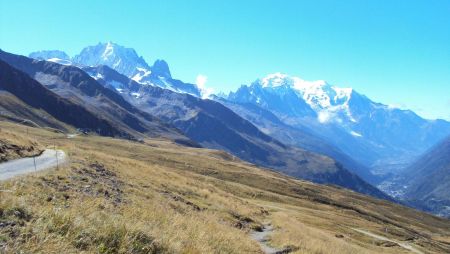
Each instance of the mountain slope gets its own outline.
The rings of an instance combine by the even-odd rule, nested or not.
[[[406,176],[405,184],[407,187],[403,196],[403,199],[414,206],[433,213],[450,218],[450,136],[441,142],[433,147],[423,155],[409,167],[405,171]]]
[[[31,78],[26,74],[12,67],[6,63],[0,60],[0,87],[2,91],[0,94],[0,106],[9,113],[10,118],[22,118],[22,120],[30,120],[39,124],[60,129],[67,130],[67,126],[63,123],[79,128],[99,130],[99,134],[111,136],[119,135],[124,135],[121,131],[117,129],[105,120],[98,117],[87,110],[83,107],[61,97],[50,91],[38,82]],[[41,110],[39,113],[36,109]]]
[[[71,62],[70,58],[65,52],[58,50],[42,50],[44,51],[40,51],[34,52],[29,54],[29,57],[34,59],[41,60],[45,60],[62,64],[71,64]]]
[[[239,103],[231,102],[223,98],[215,97],[214,99],[232,110],[236,113],[256,126],[266,134],[275,138],[286,144],[299,147],[309,151],[326,155],[338,161],[346,168],[350,170],[369,182],[376,182],[375,176],[371,174],[369,169],[360,163],[357,162],[341,151],[335,146],[330,144],[324,139],[314,134],[311,130],[304,128],[305,129],[295,128],[286,124],[271,112],[257,105],[250,103]]]
[[[161,140],[147,139],[142,143],[130,142],[126,140],[96,136],[80,136],[68,139],[61,135],[38,128],[28,128],[31,136],[44,146],[55,144],[69,155],[69,160],[57,170],[49,170],[10,180],[0,182],[0,196],[0,252],[83,253],[235,253],[263,253],[257,242],[252,238],[252,234],[270,224],[274,229],[266,243],[272,247],[293,253],[314,254],[356,253],[361,254],[406,254],[412,252],[402,246],[428,254],[450,253],[450,221],[396,204],[343,189],[306,182],[275,172],[251,165],[221,151],[189,148]],[[0,121],[0,128],[20,137],[27,130],[24,126]],[[381,236],[388,240],[378,240],[373,235]],[[0,139],[4,139],[4,132],[0,132]]]
[[[367,194],[389,199],[385,194],[368,184],[328,157],[303,150],[299,148],[288,146],[265,134],[248,121],[242,118],[226,107],[219,103],[211,100],[205,100],[186,94],[182,94],[152,86],[142,85],[128,78],[105,66],[84,68],[91,76],[100,77],[98,81],[110,88],[115,90],[135,106],[158,117],[182,130],[188,137],[205,147],[227,151],[244,160],[271,168],[298,177],[321,183],[331,183],[352,189]]]
[[[29,54],[29,57],[34,59],[41,60],[45,60],[53,58],[57,58],[63,60],[70,60],[70,58],[65,52],[58,50],[43,50],[41,51],[33,52]]]
[[[140,138],[146,135],[167,138],[188,144],[189,140],[176,129],[159,121],[156,117],[144,112],[133,106],[126,101],[118,94],[104,87],[79,68],[72,66],[66,66],[46,61],[37,61],[21,56],[15,55],[0,51],[0,58],[9,64],[24,72],[55,93],[62,97],[67,99],[76,104],[82,105],[92,113],[108,121],[108,123],[120,131],[120,136],[131,138]],[[99,132],[96,128],[91,130]]]

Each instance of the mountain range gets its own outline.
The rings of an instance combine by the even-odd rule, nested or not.
[[[34,60],[2,52],[0,58],[16,70],[25,73],[58,96],[80,106],[117,129],[112,135],[139,139],[149,135],[167,138],[192,145],[224,150],[244,160],[298,177],[321,183],[335,184],[382,198],[390,198],[369,184],[376,185],[405,173],[403,169],[419,158],[427,150],[450,134],[450,123],[443,120],[425,120],[409,110],[403,110],[376,102],[350,88],[340,88],[323,81],[307,81],[279,73],[269,75],[226,95],[205,97],[205,92],[194,84],[186,83],[173,78],[167,62],[158,59],[151,66],[132,49],[109,42],[87,47],[73,58],[58,50],[33,52],[29,55]],[[54,118],[63,125],[76,125]]]
[[[74,104],[95,116],[97,120],[93,123],[76,112],[70,110],[66,112],[60,108],[48,108],[57,114],[62,115],[67,114],[71,114],[78,119],[71,121],[59,118],[58,119],[77,128],[88,129],[101,135],[112,136],[134,139],[139,139],[146,135],[156,137],[164,137],[173,140],[185,143],[190,141],[177,129],[163,123],[155,117],[142,111],[128,103],[124,98],[109,89],[105,88],[94,79],[80,69],[74,66],[69,66],[47,61],[37,61],[29,58],[0,51],[0,59],[12,67],[7,70],[18,70],[23,75],[17,74],[15,76],[24,76],[23,73],[32,80],[39,82],[40,85],[50,91],[53,97],[63,98],[72,104]],[[40,106],[37,109],[46,109],[45,104],[49,96],[41,97],[36,93],[32,99],[22,101],[32,107]],[[33,90],[30,86],[30,82],[23,82],[23,89],[28,92],[33,96]],[[24,95],[18,90],[7,90],[19,98]],[[101,126],[97,125],[96,121],[106,123],[105,128]],[[32,100],[39,101],[38,105],[27,103]],[[1,87],[9,85],[7,83],[3,83]],[[10,107],[11,110],[17,110],[20,108],[14,108]],[[46,112],[51,113],[47,109]]]
[[[112,125],[122,127],[123,133],[129,134],[135,139],[139,139],[146,135],[169,138],[179,143],[199,144],[204,147],[226,151],[246,161],[294,176],[320,183],[335,184],[377,197],[392,200],[391,198],[363,180],[356,174],[348,170],[342,164],[327,156],[305,150],[301,148],[287,145],[265,134],[252,124],[223,105],[213,100],[205,100],[186,92],[180,93],[166,87],[162,88],[153,83],[147,84],[136,81],[134,72],[130,72],[130,77],[120,73],[106,65],[99,65],[95,67],[88,64],[75,63],[74,59],[81,59],[85,57],[80,56],[70,59],[71,65],[59,64],[60,60],[52,59],[48,61],[36,60],[3,52],[0,58],[12,66],[27,74],[56,94],[84,106],[88,111],[93,112],[100,117],[110,121]],[[168,77],[154,76],[155,81],[167,80],[181,87],[189,87],[189,85]],[[120,67],[107,59],[101,57],[106,54],[99,54],[99,58],[113,66]],[[168,133],[163,132],[162,127],[168,128]],[[94,87],[95,92],[86,92]],[[45,50],[39,54],[45,56]],[[104,44],[106,51],[109,44]],[[152,68],[160,65],[155,63]],[[149,126],[153,128],[140,128]],[[170,73],[167,68],[166,73]]]
[[[115,89],[128,101],[137,107],[180,129],[190,138],[205,147],[226,151],[244,160],[260,165],[278,170],[287,174],[321,183],[331,183],[359,191],[364,193],[386,198],[386,196],[360,179],[356,174],[350,172],[337,162],[328,157],[307,151],[298,147],[286,145],[262,132],[252,124],[241,117],[220,103],[212,100],[205,100],[186,93],[182,94],[158,87],[152,86],[143,86],[106,66],[101,66],[96,68],[88,67],[84,70],[94,76],[103,76],[98,81],[108,87]]]
[[[142,85],[151,85],[160,87],[182,93],[188,93],[200,97],[203,93],[196,85],[182,82],[172,78],[167,62],[163,60],[156,60],[152,66],[148,65],[141,55],[140,57],[133,48],[127,48],[111,42],[85,47],[78,55],[71,58],[62,51],[54,50],[45,50],[31,53],[28,57],[40,60],[46,60],[62,64],[66,64],[83,67],[93,67],[103,65],[107,66],[126,76]]]
[[[306,81],[297,77],[293,77],[283,74],[277,73],[257,80],[250,85],[243,85],[235,92],[231,92],[226,99],[235,103],[256,105],[270,111],[284,123],[301,130],[306,130],[328,141],[345,153],[360,163],[372,169],[372,173],[383,174],[394,172],[411,161],[450,133],[450,123],[443,120],[427,120],[420,117],[412,111],[395,108],[372,101],[367,97],[350,88],[342,88],[331,85],[324,81]]]

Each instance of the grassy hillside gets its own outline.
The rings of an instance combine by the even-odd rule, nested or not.
[[[0,252],[62,253],[261,253],[261,249],[257,242],[250,237],[250,232],[270,223],[274,228],[269,245],[280,248],[289,247],[294,253],[410,253],[407,249],[392,241],[411,247],[420,253],[450,253],[450,221],[419,212],[408,208],[339,188],[319,185],[295,179],[245,163],[228,154],[212,150],[181,147],[168,141],[152,139],[143,144],[117,139],[83,135],[68,140],[65,135],[31,127],[28,133],[44,146],[56,145],[67,153],[69,161],[57,170],[51,170],[0,182]],[[23,137],[26,127],[0,121],[0,127]],[[387,238],[391,241],[380,240],[361,232],[367,232]]]
[[[32,156],[37,155],[43,152],[44,147],[40,144],[34,139],[26,136],[20,133],[8,131],[9,127],[5,128],[0,127],[0,162],[4,162],[9,160]]]
[[[5,120],[13,122],[22,123],[37,127],[41,127],[45,126],[59,130],[70,132],[71,131],[75,131],[75,128],[68,125],[58,120],[41,108],[34,108],[28,105],[22,101],[14,95],[8,92],[4,91],[0,91],[0,120]]]

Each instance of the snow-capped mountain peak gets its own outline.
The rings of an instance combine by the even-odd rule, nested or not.
[[[246,103],[251,102],[268,109],[276,111],[287,117],[316,117],[318,123],[323,124],[337,123],[348,126],[349,131],[352,131],[351,124],[358,122],[358,117],[354,114],[353,109],[350,104],[352,97],[355,93],[352,88],[343,88],[334,86],[323,80],[308,81],[301,78],[281,73],[273,73],[257,80],[249,86],[243,86],[234,93],[230,93],[228,98],[233,101],[244,102]]]
[[[89,46],[83,49],[80,54],[79,54],[73,58],[73,62],[80,65],[87,66],[93,66],[104,65],[108,66],[125,75],[131,77],[137,74],[139,68],[143,69],[150,70],[150,68],[143,58],[139,56],[134,49],[125,47],[112,42],[105,43],[99,43],[93,46]]]
[[[106,45],[105,50],[102,55],[103,60],[108,60],[108,58],[112,53],[113,55],[114,48],[113,44],[110,42],[109,41]]]
[[[172,78],[168,63],[163,60],[156,60],[152,66],[149,66],[143,57],[139,56],[133,48],[128,48],[112,42],[100,43],[96,45],[86,47],[77,55],[71,59],[66,53],[57,50],[33,52],[29,56],[38,60],[44,60],[66,65],[74,65],[84,69],[91,67],[106,66],[142,85],[156,86],[176,92],[181,93],[187,93],[199,97],[205,96],[205,90],[200,88],[194,84],[185,83],[181,81]],[[97,73],[89,73],[93,78],[98,79],[103,78]]]
[[[308,104],[317,111],[330,108],[341,105],[345,105],[351,97],[353,91],[352,88],[343,88],[332,86],[323,80],[309,81],[304,80],[298,77],[294,77],[281,73],[273,73],[275,74],[270,74],[263,78],[258,80],[258,81],[262,88],[276,88],[282,86],[288,87],[292,89]]]
[[[270,74],[265,77],[260,79],[259,81],[261,85],[263,88],[270,87],[274,87],[283,86],[283,85],[292,87],[300,91],[308,89],[321,87],[327,85],[327,84],[324,80],[308,81],[302,79],[298,77],[289,76],[289,75],[282,73],[278,72],[276,73]]]
[[[319,109],[326,109],[341,105],[347,104],[351,96],[352,92],[352,88],[341,88],[329,85],[328,83],[316,82],[302,82],[302,86],[296,85],[293,87],[300,92],[303,98],[312,108]],[[305,83],[309,85],[305,86]]]
[[[290,81],[291,81],[290,77],[288,75],[284,74],[277,72],[279,73],[276,73],[270,74],[260,80],[261,85],[263,88],[270,87],[276,87],[284,85],[291,85]]]

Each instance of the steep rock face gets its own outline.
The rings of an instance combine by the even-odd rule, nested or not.
[[[275,115],[284,123],[295,128],[311,130],[315,135],[327,140],[363,165],[374,168],[377,173],[387,173],[403,167],[412,158],[418,155],[450,133],[450,123],[443,120],[427,120],[417,116],[414,112],[390,107],[373,101],[350,88],[342,88],[331,85],[324,81],[306,81],[299,78],[276,73],[256,81],[249,86],[243,86],[235,92],[230,93],[227,99],[240,104],[253,104],[269,111]]]
[[[403,184],[407,187],[402,198],[408,203],[421,209],[443,216],[450,218],[450,136],[449,136],[426,152],[416,161],[409,167],[405,171],[406,178]]]
[[[50,90],[58,95],[86,108],[94,114],[106,120],[128,138],[140,138],[148,136],[168,138],[174,140],[183,140],[186,144],[190,141],[176,129],[169,125],[163,123],[157,118],[148,113],[142,111],[132,105],[121,96],[113,91],[104,87],[79,68],[72,66],[66,66],[46,61],[37,61],[21,56],[11,54],[1,51],[0,58],[12,66],[26,73]]]
[[[89,46],[85,48],[77,55],[73,59],[73,63],[89,66],[107,65],[121,73],[128,76],[133,76],[141,69],[149,70],[150,68],[142,57],[139,57],[134,49],[130,48],[126,48],[117,44],[110,42],[106,43],[100,43],[94,46]]]
[[[183,82],[177,79],[173,79],[167,62],[163,60],[156,60],[152,66],[149,66],[142,57],[139,57],[134,49],[124,47],[109,41],[108,43],[100,43],[95,46],[90,46],[83,49],[80,54],[73,58],[73,63],[82,67],[95,67],[105,65],[115,70],[119,73],[124,75],[142,85],[147,85],[156,86],[181,93],[187,93],[196,96],[201,97],[202,93],[196,85]]]
[[[211,100],[204,100],[188,94],[182,94],[152,86],[143,86],[108,67],[104,66],[95,68],[87,68],[86,71],[95,77],[102,77],[97,80],[106,87],[114,90],[128,101],[142,110],[157,116],[162,120],[179,128],[190,138],[205,147],[224,150],[244,160],[280,171],[290,175],[322,183],[330,183],[353,189],[377,197],[389,199],[385,194],[368,184],[333,160],[325,156],[306,151],[302,149],[286,145],[262,132],[252,124],[221,104]]]
[[[163,77],[167,79],[171,79],[172,77],[170,72],[169,67],[166,61],[162,60],[156,60],[152,67],[151,68],[151,75],[153,75],[155,77]]]

